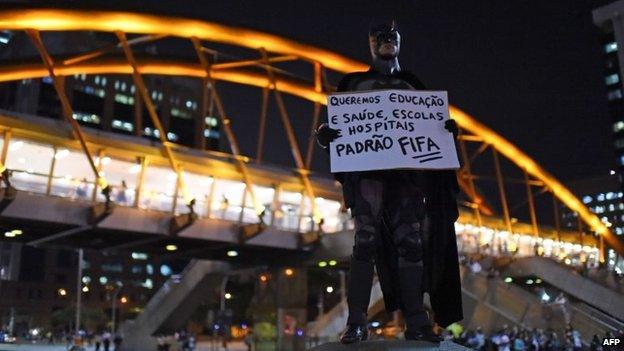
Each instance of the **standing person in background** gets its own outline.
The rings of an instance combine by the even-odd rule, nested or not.
[[[101,334],[97,334],[96,332],[95,339],[95,351],[100,351],[101,344],[102,342],[102,338]]]
[[[567,303],[568,305],[568,301],[563,292],[561,292],[556,298],[554,302],[553,303],[558,306],[561,310],[565,320],[565,322],[568,326],[570,323],[570,315],[569,313]]]
[[[252,350],[253,338],[253,333],[250,329],[245,336],[244,341],[244,342],[247,348],[247,351],[251,351]]]
[[[128,187],[125,180],[124,181],[123,179],[120,187],[117,191],[116,198],[116,202],[121,205],[127,205],[127,201],[126,192],[128,188]]]
[[[601,339],[595,334],[592,339],[591,343],[590,344],[590,351],[603,351]]]
[[[579,331],[575,329],[574,328],[572,332],[573,342],[573,347],[574,351],[579,351],[583,348],[581,335]]]
[[[112,334],[107,331],[105,331],[102,335],[102,341],[104,349],[104,351],[110,351],[111,338]]]
[[[117,351],[121,351],[122,349],[122,343],[123,339],[121,335],[120,334],[116,334],[113,340],[113,341],[115,348],[114,350]]]

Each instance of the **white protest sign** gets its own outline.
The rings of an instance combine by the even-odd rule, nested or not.
[[[330,127],[341,131],[341,137],[330,143],[331,172],[341,172],[395,169],[459,169],[459,163],[452,134],[443,126],[449,118],[447,91],[383,90],[359,92],[336,93],[328,96],[328,121]]]

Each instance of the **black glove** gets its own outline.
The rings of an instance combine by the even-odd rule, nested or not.
[[[449,119],[446,121],[444,126],[446,130],[452,133],[454,138],[456,139],[458,135],[459,131],[457,124],[454,119]]]
[[[316,135],[318,144],[324,148],[326,148],[330,145],[328,144],[341,136],[341,131],[337,129],[331,129],[327,123],[323,123],[318,127]]]

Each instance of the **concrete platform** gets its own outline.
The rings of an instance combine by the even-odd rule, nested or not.
[[[470,351],[470,349],[449,341],[445,341],[437,345],[428,342],[418,341],[392,340],[377,340],[375,341],[369,341],[348,345],[344,345],[338,342],[328,343],[313,348],[308,351],[410,351],[414,350],[423,351]]]

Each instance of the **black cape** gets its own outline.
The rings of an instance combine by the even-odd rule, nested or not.
[[[455,171],[443,170],[427,170],[425,174],[425,191],[427,198],[427,218],[429,222],[429,234],[425,237],[424,280],[424,288],[429,294],[435,322],[444,327],[463,319],[461,287],[459,272],[458,255],[454,223],[458,216],[456,195],[459,191]],[[384,299],[386,311],[391,312],[402,307],[398,275],[398,255],[396,247],[389,239],[390,235],[378,235],[376,266]],[[336,178],[342,185],[345,205],[352,209],[354,197],[353,192],[357,187],[362,172],[335,173]],[[337,92],[349,91],[354,82],[362,79],[373,78],[377,74],[372,68],[366,72],[356,72],[345,75],[338,85]],[[400,71],[392,76],[402,79],[418,90],[426,89],[417,77],[408,71]]]

